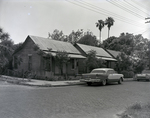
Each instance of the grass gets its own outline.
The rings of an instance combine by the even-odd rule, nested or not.
[[[150,103],[146,104],[147,105],[143,105],[140,103],[136,103],[131,106],[127,108],[126,109],[123,113],[119,114],[118,115],[119,118],[150,118]]]

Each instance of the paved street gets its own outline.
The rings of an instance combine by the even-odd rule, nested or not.
[[[146,82],[128,81],[124,82],[122,85],[114,84],[109,85],[102,87],[104,86],[92,85],[94,86],[79,85],[75,86],[55,87],[33,87],[18,85],[9,84],[4,82],[0,81],[0,117],[3,118],[112,118],[114,114],[115,114],[123,110],[130,105],[138,102],[145,103],[150,102],[149,97],[150,99],[150,82]]]

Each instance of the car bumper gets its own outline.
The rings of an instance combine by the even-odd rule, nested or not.
[[[92,82],[93,83],[98,82],[102,82],[101,79],[80,79],[80,82]]]
[[[150,78],[144,77],[137,77],[136,80],[150,80]]]

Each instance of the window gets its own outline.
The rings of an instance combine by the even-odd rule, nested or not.
[[[75,69],[77,65],[76,66],[76,61],[77,60],[73,59],[71,60],[72,68],[73,69]]]
[[[28,70],[31,71],[32,69],[32,55],[28,55]]]
[[[50,58],[44,58],[44,63],[43,64],[44,70],[49,71],[51,71],[51,63],[49,62],[51,62]]]
[[[103,70],[94,70],[90,73],[100,73],[102,74],[107,73]]]
[[[18,69],[18,65],[17,61],[18,61],[16,56],[14,56],[14,68],[17,69]]]
[[[114,74],[117,73],[113,70],[108,70],[107,73],[110,74]]]

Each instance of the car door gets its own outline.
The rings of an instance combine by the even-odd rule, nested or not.
[[[118,80],[118,78],[117,73],[113,70],[108,70],[109,77],[108,75],[108,77],[109,81],[113,81],[111,82],[116,81]]]

